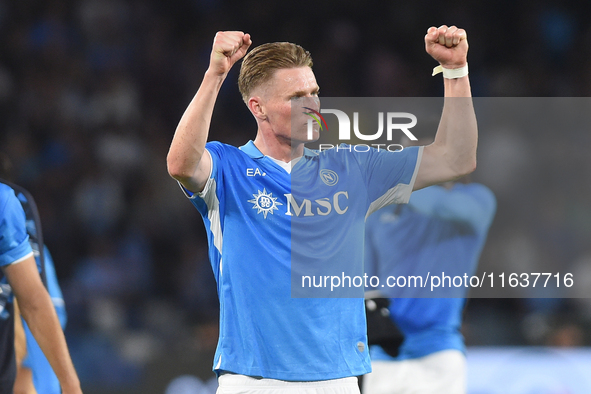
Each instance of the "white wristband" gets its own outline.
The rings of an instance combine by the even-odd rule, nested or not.
[[[467,75],[468,75],[468,65],[466,62],[466,65],[460,68],[454,69],[450,69],[444,68],[440,65],[434,68],[433,71],[432,76],[434,76],[440,73],[443,73],[443,77],[449,79],[454,79],[463,77]]]

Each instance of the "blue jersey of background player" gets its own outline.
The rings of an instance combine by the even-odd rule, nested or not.
[[[0,267],[4,268],[9,265],[20,263],[33,255],[25,225],[25,215],[19,202],[14,193],[13,189],[4,184],[0,183]],[[3,271],[0,271],[0,280],[2,284],[0,290],[0,393],[12,392],[16,371],[16,367],[14,347],[14,332],[13,297],[12,290]]]
[[[381,209],[368,219],[366,233],[366,266],[369,274],[376,275],[384,282],[388,276],[421,275],[425,278],[427,272],[436,273],[455,271],[473,275],[496,210],[496,201],[494,195],[485,185],[456,183],[448,186],[432,186],[413,193],[408,205],[397,205]],[[464,353],[465,348],[460,329],[465,298],[394,298],[390,304],[390,316],[403,334],[404,338],[397,357],[392,357],[378,346],[371,346],[371,355],[374,372],[364,378],[364,391],[371,393],[439,392],[441,381],[448,392],[463,392],[463,388],[453,391],[449,379],[455,380],[458,385],[462,384],[466,371],[446,371],[445,362],[430,373],[429,377],[421,377],[409,371],[417,364],[406,365],[405,376],[414,378],[415,382],[397,381],[401,363],[386,365],[383,370],[380,361],[417,360],[440,352],[453,350]],[[421,390],[417,385],[417,381],[424,383],[427,379],[436,378],[440,372],[441,380]],[[446,364],[453,365],[453,360]]]
[[[474,170],[477,138],[477,130],[467,73],[466,57],[468,48],[465,30],[444,26],[430,28],[425,37],[425,48],[444,68],[457,70],[444,73],[445,96],[457,98],[446,100],[435,142],[421,150],[411,149],[402,154],[378,155],[373,152],[364,156],[333,152],[314,153],[304,149],[304,143],[318,138],[318,125],[314,128],[311,139],[306,126],[309,118],[302,112],[319,110],[318,91],[310,55],[303,48],[291,43],[264,44],[251,51],[242,62],[239,85],[244,101],[257,121],[257,137],[240,150],[221,144],[206,144],[213,110],[219,90],[234,63],[245,55],[251,43],[250,35],[239,32],[219,32],[215,38],[208,68],[200,88],[179,122],[167,159],[169,173],[188,191],[203,216],[208,232],[211,262],[217,278],[221,312],[219,340],[214,369],[223,374],[218,380],[223,393],[254,393],[272,385],[308,393],[334,392],[351,393],[358,392],[355,375],[368,369],[363,300],[290,298],[290,265],[293,249],[289,235],[296,223],[296,235],[312,242],[308,251],[319,252],[325,265],[338,265],[340,256],[352,251],[345,259],[362,268],[364,221],[367,213],[384,203],[404,200],[409,191],[462,176]],[[300,218],[315,223],[314,232],[303,234]],[[306,254],[296,249],[296,260],[305,260]],[[322,182],[323,171],[334,171]],[[298,193],[290,193],[295,179]],[[344,215],[332,222],[329,216]],[[290,177],[287,168],[299,174]],[[315,252],[308,257],[318,258]]]

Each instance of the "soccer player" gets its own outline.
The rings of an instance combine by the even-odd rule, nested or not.
[[[20,311],[59,379],[63,393],[81,393],[80,383],[71,360],[59,321],[49,295],[41,280],[29,241],[26,226],[25,213],[13,189],[6,184],[0,183],[0,265],[3,284],[0,302],[3,310],[0,323],[2,344],[2,365],[0,387],[0,393],[12,393],[15,375],[14,344],[14,324],[12,312],[12,291],[18,300]]]
[[[0,151],[0,183],[5,183],[13,189],[25,213],[27,233],[42,280],[51,298],[63,331],[67,318],[65,306],[61,290],[58,284],[52,257],[46,245],[41,251],[39,245],[43,244],[43,236],[39,214],[34,199],[27,190],[4,179],[12,179],[11,172],[12,167],[9,156]],[[43,352],[37,343],[30,329],[18,311],[17,303],[15,299],[15,318],[19,316],[15,323],[15,347],[17,359],[17,369],[14,390],[15,394],[41,393],[46,394],[61,394],[59,381]]]
[[[394,205],[383,208],[367,219],[366,226],[366,269],[369,275],[375,275],[384,283],[388,277],[413,276],[446,272],[453,276],[452,272],[474,275],[477,264],[496,210],[496,200],[492,191],[480,183],[449,183],[444,186],[431,186],[413,193],[407,205]],[[460,331],[465,299],[460,297],[446,298],[390,298],[389,315],[403,335],[404,339],[396,354],[376,345],[369,346],[373,372],[363,377],[363,392],[374,394],[428,394],[433,393],[466,394],[466,366],[464,341]],[[469,289],[461,288],[464,297]]]
[[[287,43],[262,44],[246,55],[251,43],[251,35],[240,32],[218,32],[214,40],[209,67],[196,94],[179,122],[167,158],[168,169],[203,217],[208,233],[210,261],[217,281],[220,304],[220,335],[213,367],[219,377],[220,393],[296,392],[301,393],[359,393],[356,377],[370,370],[363,298],[292,298],[290,293],[291,245],[291,223],[309,221],[309,243],[329,248],[320,255],[309,255],[310,266],[351,263],[361,267],[363,259],[364,221],[368,213],[386,204],[407,202],[412,190],[459,177],[474,170],[478,129],[472,105],[466,62],[468,46],[464,29],[444,26],[430,28],[425,37],[426,51],[443,66],[445,96],[461,98],[446,100],[435,142],[427,147],[415,147],[396,152],[371,150],[363,153],[329,150],[318,152],[303,148],[308,136],[305,127],[292,129],[292,106],[305,99],[316,102],[314,110],[319,110],[317,99],[319,88],[314,76],[310,54],[298,45]],[[232,66],[245,55],[239,75],[239,87],[244,101],[255,118],[258,127],[255,139],[238,148],[216,142],[207,142],[213,109],[220,88]],[[299,172],[297,190],[292,187],[291,170]],[[329,178],[320,177],[321,171],[331,171]]]

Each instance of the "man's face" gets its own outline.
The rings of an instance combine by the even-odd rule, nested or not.
[[[308,134],[308,122],[311,117],[305,114],[312,112],[304,107],[306,107],[319,111],[320,104],[318,97],[319,88],[314,75],[310,67],[300,67],[298,68],[280,69],[276,71],[271,79],[261,87],[261,94],[267,119],[277,137],[290,140],[292,144],[309,142],[318,139],[319,135],[318,131],[319,126],[314,120],[312,138]]]

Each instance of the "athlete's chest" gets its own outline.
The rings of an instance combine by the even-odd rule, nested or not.
[[[352,214],[366,200],[365,191],[360,180],[356,179],[341,166],[314,162],[302,163],[296,166],[289,172],[271,163],[248,162],[241,166],[234,166],[229,174],[225,178],[225,189],[232,191],[228,194],[226,203],[229,209],[238,209],[251,215],[261,216],[262,220],[278,215],[287,219],[300,218],[318,218],[338,216]]]

